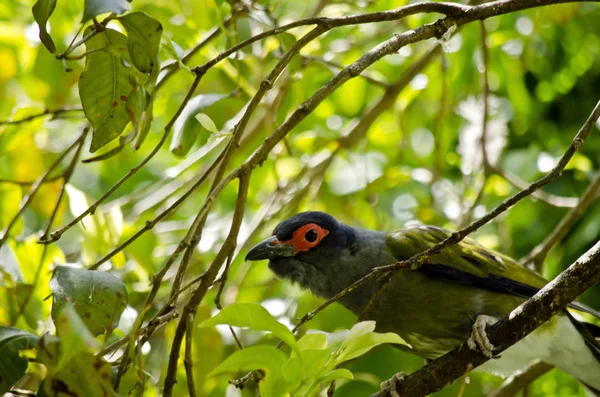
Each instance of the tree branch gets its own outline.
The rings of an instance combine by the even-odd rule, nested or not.
[[[562,310],[582,293],[600,281],[600,240],[567,269],[543,288],[535,295],[518,307],[497,323],[488,327],[486,331],[490,341],[496,348],[495,352],[500,353],[522,339]],[[425,396],[443,388],[465,373],[467,366],[472,365],[473,369],[490,359],[479,351],[471,350],[465,343],[443,356],[433,361],[396,384],[396,391],[399,395],[415,397]],[[371,397],[392,397],[387,391],[381,391]]]

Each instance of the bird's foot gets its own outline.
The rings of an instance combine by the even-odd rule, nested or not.
[[[396,384],[404,379],[407,375],[406,373],[402,372],[398,372],[389,379],[385,381],[380,384],[380,387],[382,391],[386,391],[393,397],[400,397],[396,390]]]
[[[472,331],[471,335],[467,341],[469,348],[473,350],[480,350],[486,357],[492,358],[494,355],[493,351],[495,348],[488,339],[487,334],[485,330],[486,326],[495,324],[498,320],[497,318],[491,316],[485,315],[478,315],[472,327]]]

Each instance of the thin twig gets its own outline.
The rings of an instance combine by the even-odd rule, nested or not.
[[[64,173],[64,179],[62,183],[61,189],[50,217],[44,231],[44,235],[48,233],[51,229],[53,222],[60,207],[61,202],[66,192],[66,187],[79,161],[82,149],[84,145],[86,136],[90,128],[91,127],[87,126],[83,129],[81,136],[77,141],[77,148],[71,161]],[[20,316],[24,315],[28,304],[36,290],[37,284],[43,270],[45,258],[47,251],[47,247],[44,246],[41,253],[38,267],[35,274],[32,286],[25,298],[21,303],[15,323]]]
[[[189,397],[196,397],[196,394],[193,376],[193,361],[192,357],[193,329],[193,325],[195,312],[187,312],[185,320],[186,326],[186,338],[185,349],[184,364],[188,389]]]
[[[154,228],[156,224],[169,215],[194,192],[197,188],[203,184],[205,180],[209,177],[223,156],[221,154],[191,187],[167,208],[151,220],[145,222],[145,226],[139,230],[132,236],[88,268],[88,270],[94,270],[120,252],[146,232]]]
[[[578,202],[578,197],[563,197],[542,191],[538,191],[531,195],[538,200],[552,206],[562,208],[572,208],[576,206]],[[486,165],[490,170],[503,178],[518,189],[522,189],[527,186],[527,182],[522,180],[516,175],[512,174],[505,170],[497,166],[490,164]]]
[[[193,47],[186,52],[181,58],[181,62],[185,64],[196,54],[209,43],[219,37],[222,32],[221,28],[218,26],[212,29]],[[160,89],[180,68],[179,61],[173,61],[162,67],[161,72],[167,71],[157,83],[156,90]],[[223,21],[223,25],[226,27],[232,22],[232,16]]]
[[[398,8],[393,10],[348,16],[336,18],[318,17],[313,17],[300,20],[263,32],[239,43],[223,52],[210,61],[193,69],[195,73],[202,75],[213,66],[230,55],[255,42],[271,36],[277,35],[292,29],[303,26],[312,25],[323,26],[328,30],[336,27],[377,22],[390,21],[395,21],[414,14],[423,13],[440,13],[449,16],[468,12],[470,7],[452,3],[443,3],[421,2]],[[535,6],[532,4],[527,8]]]
[[[21,202],[19,209],[15,215],[8,224],[4,231],[2,236],[0,239],[0,248],[5,242],[9,235],[10,231],[24,211],[26,209],[38,192],[40,188],[52,172],[71,151],[78,146],[85,137],[85,133],[82,133],[80,137],[72,144],[55,160],[41,177],[37,179],[35,183],[31,187],[31,189],[27,195]]]
[[[520,261],[523,264],[533,263],[537,270],[544,261],[549,251],[553,247],[570,231],[572,227],[585,212],[596,200],[600,193],[600,173],[598,171],[584,192],[581,196],[577,205],[567,212],[553,231],[537,246],[530,253]]]
[[[179,313],[175,310],[174,310],[164,315],[152,320],[146,326],[141,328],[143,336],[147,336],[153,333],[156,329],[178,317]],[[127,343],[131,339],[133,329],[129,334],[115,341],[97,353],[95,354],[98,356],[103,356],[111,353]],[[142,340],[142,345],[146,341]]]
[[[483,174],[483,180],[473,201],[466,210],[461,218],[460,227],[466,226],[471,220],[475,209],[483,197],[489,169],[489,159],[487,153],[487,132],[489,113],[489,97],[490,93],[488,73],[489,57],[489,53],[487,43],[487,33],[484,21],[480,21],[480,34],[482,57],[482,68],[481,72],[482,88],[482,109],[481,132],[479,145],[482,154]]]
[[[68,57],[74,50],[82,45],[98,34],[102,32],[106,29],[107,24],[112,20],[117,18],[116,14],[113,13],[108,16],[99,24],[95,19],[93,26],[92,31],[75,43],[71,42],[68,48],[62,53],[56,55],[56,59],[61,60],[66,60]],[[79,32],[82,30],[80,28]]]
[[[487,43],[487,33],[484,21],[480,21],[480,35],[482,54],[482,73],[481,71],[483,88],[482,97],[483,107],[481,125],[482,127],[480,141],[480,145],[482,153],[483,164],[489,164],[489,159],[487,153],[487,132],[489,109],[489,97],[490,93],[488,72],[489,60],[489,53]]]
[[[24,186],[24,187],[33,185],[37,181],[20,181],[9,179],[4,179],[0,178],[0,183],[2,183],[15,184],[20,186]],[[64,177],[64,172],[60,174],[52,177],[47,178],[43,183],[49,183],[54,182]]]
[[[215,279],[221,267],[227,258],[234,250],[237,244],[237,238],[245,209],[247,195],[249,184],[250,172],[240,174],[239,179],[238,195],[232,221],[231,227],[228,235],[212,263],[207,270],[203,279],[184,308],[184,315],[187,313],[195,313],[198,306]],[[177,327],[171,348],[167,370],[165,377],[163,395],[166,397],[172,396],[172,392],[175,381],[176,370],[182,339],[185,334],[186,328],[185,321],[180,321]]]
[[[600,116],[600,100],[594,108],[592,112],[576,135],[567,149],[554,168],[545,175],[521,191],[506,200],[484,216],[463,229],[453,233],[446,239],[440,243],[406,261],[398,262],[397,264],[379,267],[379,271],[392,270],[397,266],[402,269],[408,264],[413,269],[418,268],[423,262],[427,258],[438,253],[447,246],[458,243],[468,235],[490,221],[522,199],[557,179],[574,154],[580,147],[589,134],[595,123]]]
[[[52,119],[58,118],[59,115],[72,112],[82,112],[84,108],[77,107],[75,108],[65,108],[50,110],[51,109],[46,109],[40,113],[28,116],[21,119],[15,120],[0,120],[0,125],[14,125],[23,123],[31,121],[37,118],[44,117],[50,115]]]
[[[232,252],[228,257],[222,274],[219,280],[219,287],[216,295],[214,301],[216,306],[220,311],[222,308],[221,297],[228,278],[228,274],[229,270],[232,260],[234,252]],[[243,349],[243,346],[234,329],[230,325],[228,327],[239,349]]]
[[[302,59],[306,65],[312,62],[317,62],[329,67],[330,70],[334,72],[338,72],[345,67],[343,65],[333,61],[329,61],[319,57],[309,56],[304,56],[303,54]],[[381,87],[385,89],[389,88],[390,84],[384,81],[379,80],[364,73],[360,75],[361,78],[375,86]]]

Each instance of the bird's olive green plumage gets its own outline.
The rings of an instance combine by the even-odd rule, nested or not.
[[[396,332],[412,346],[412,352],[427,358],[436,358],[469,339],[474,321],[480,314],[500,319],[534,294],[548,282],[544,278],[505,255],[484,247],[470,239],[464,239],[460,243],[449,246],[427,260],[418,270],[397,271],[369,308],[368,312],[362,313],[379,285],[373,279],[341,299],[341,303],[356,314],[376,321],[378,332]],[[323,298],[330,298],[377,267],[391,264],[422,252],[447,238],[450,232],[431,226],[413,226],[386,233],[346,226],[327,214],[319,212],[308,212],[299,214],[279,224],[271,237],[253,248],[247,255],[248,260],[269,259],[269,267],[279,276],[297,283]],[[502,359],[489,361],[485,366],[491,371],[507,375],[538,358],[561,368],[592,388],[600,391],[600,347],[585,325],[576,321],[566,313],[555,317],[516,345],[503,352]],[[598,315],[595,311],[573,302],[573,307]]]
[[[457,244],[452,245],[446,248],[440,253],[428,258],[427,263],[437,263],[483,278],[487,277],[491,274],[502,277],[535,287],[542,288],[547,282],[544,278],[535,272],[518,264],[515,260],[496,251],[486,248],[469,238],[465,238]],[[449,232],[443,229],[431,226],[416,225],[391,232],[386,233],[386,244],[397,259],[405,259],[424,251],[443,241],[450,236]]]

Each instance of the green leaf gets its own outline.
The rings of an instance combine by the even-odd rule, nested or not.
[[[134,90],[143,75],[131,66],[132,62],[127,51],[127,38],[122,34],[112,29],[106,29],[90,39],[86,44],[86,51],[95,51],[86,56],[86,67],[79,80],[79,92],[86,117],[90,120],[94,129],[90,151],[94,152],[121,134],[129,121],[130,121],[126,106],[128,97]]]
[[[59,353],[56,363],[56,368],[61,369],[77,356],[86,352],[96,352],[100,347],[100,343],[96,341],[88,328],[76,311],[72,304],[66,303],[55,316],[54,310],[52,314],[54,323],[56,327],[56,332],[60,339],[61,348],[58,349]]]
[[[225,94],[202,94],[194,97],[189,101],[176,121],[174,125],[174,131],[170,149],[173,154],[178,157],[185,157],[197,141],[200,140],[200,144],[204,144],[208,139],[208,135],[202,136],[200,134],[204,125],[200,120],[196,118],[201,111],[211,105],[229,96]],[[216,131],[216,128],[208,116],[202,115],[210,120],[212,126]]]
[[[330,360],[332,356],[332,347],[324,349],[314,349],[302,350],[301,355],[302,361],[298,357],[294,357],[289,361],[296,359],[302,363],[303,375],[307,380],[313,380],[322,376],[329,371],[333,369],[333,362]]]
[[[97,271],[92,271],[64,266],[57,266],[50,283],[53,293],[52,318],[56,322],[59,314],[67,304],[72,304],[75,310],[92,333],[96,336],[116,327],[121,315],[127,304],[128,294],[126,287],[119,279],[108,273]]]
[[[167,37],[163,37],[161,44],[162,49],[171,57],[178,62],[180,68],[187,71],[192,74],[193,74],[192,70],[188,66],[184,64],[182,59],[184,55],[183,49],[175,42]]]
[[[262,397],[277,396],[283,396],[286,390],[285,379],[282,372],[286,361],[285,354],[273,346],[253,346],[237,351],[225,359],[219,366],[210,372],[208,376],[219,374],[225,372],[233,372],[255,370],[261,369],[265,374],[264,378],[259,382],[260,391]]]
[[[295,349],[297,346],[293,333],[284,325],[278,322],[265,308],[258,304],[254,303],[235,303],[226,307],[215,316],[202,322],[198,327],[208,327],[220,324],[226,324],[231,326],[244,327],[257,330],[265,330],[271,332],[291,347]]]
[[[336,369],[330,372],[326,375],[316,380],[305,393],[304,395],[307,396],[311,395],[311,391],[316,387],[317,387],[321,384],[331,382],[332,380],[341,379],[351,380],[354,379],[352,372],[347,369],[342,368]]]
[[[38,344],[39,337],[19,329],[10,327],[0,326],[0,395],[3,395],[11,389],[21,378],[25,374],[28,364],[28,360],[20,356],[19,351],[33,348]]]
[[[327,335],[323,333],[311,333],[305,335],[297,341],[298,347],[300,351],[311,349],[319,349],[324,350],[327,346]]]
[[[85,0],[84,11],[82,21],[84,23],[90,20],[98,15],[103,13],[110,12],[117,14],[121,14],[130,9],[129,1],[128,3],[126,0]]]
[[[204,128],[213,133],[218,133],[218,130],[215,124],[209,116],[203,113],[198,113],[195,117],[200,123]]]
[[[143,86],[139,85],[136,88],[128,98],[127,103],[127,110],[131,121],[134,127],[134,135],[138,136],[135,146],[136,150],[140,148],[150,129],[153,117],[153,97],[146,90]]]
[[[335,360],[336,365],[360,356],[364,354],[376,346],[387,343],[401,344],[409,346],[401,337],[394,333],[379,333],[373,332],[375,328],[375,321],[366,321],[355,324],[337,352]]]
[[[127,32],[129,54],[135,66],[143,73],[150,74],[154,71],[158,71],[159,62],[158,61],[158,54],[163,28],[161,24],[156,20],[141,12],[135,12],[119,18]]]
[[[38,0],[32,8],[32,12],[35,20],[39,27],[39,36],[41,41],[50,53],[55,53],[56,49],[55,45],[52,39],[47,30],[47,23],[55,8],[56,4],[56,0]]]
[[[321,381],[322,382],[327,382],[336,379],[345,379],[349,380],[354,379],[352,372],[347,369],[340,368],[332,371],[325,376]]]

